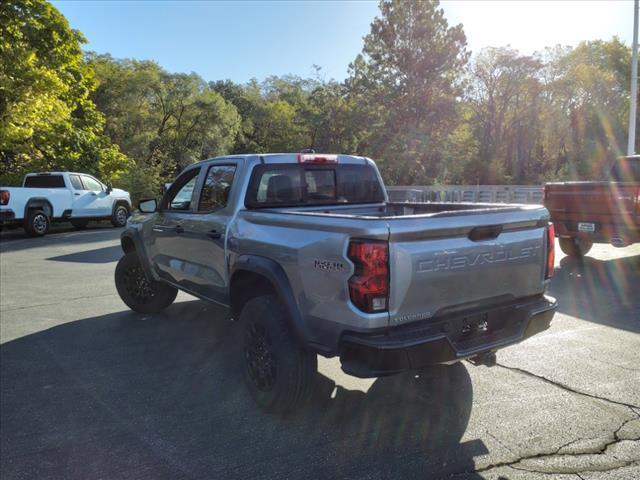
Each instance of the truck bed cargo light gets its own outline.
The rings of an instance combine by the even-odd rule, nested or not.
[[[337,155],[333,154],[298,154],[298,162],[301,163],[324,164],[325,163],[337,163]]]

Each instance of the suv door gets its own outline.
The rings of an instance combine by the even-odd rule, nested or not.
[[[69,178],[73,191],[72,217],[105,217],[111,215],[112,201],[105,188],[98,180],[88,175],[69,174]]]
[[[228,221],[231,215],[231,208],[228,203],[236,167],[233,163],[207,165],[202,170],[179,178],[168,191],[153,229],[155,240],[155,263],[159,272],[164,278],[186,290],[220,303],[228,304],[228,275],[225,256],[225,238]]]

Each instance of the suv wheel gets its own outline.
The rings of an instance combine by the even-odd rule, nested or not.
[[[177,289],[165,283],[149,280],[146,276],[136,252],[129,252],[120,259],[116,267],[115,274],[115,281],[117,290],[120,297],[128,307],[137,312],[146,314],[157,313],[163,310],[173,303],[177,295]]]
[[[49,231],[50,225],[50,220],[48,216],[44,211],[40,210],[33,210],[28,213],[27,219],[25,223],[25,230],[29,235],[34,237],[43,236]]]
[[[113,226],[117,228],[126,226],[127,219],[129,216],[129,210],[126,206],[122,205],[117,205],[113,213],[111,221]]]
[[[239,321],[243,337],[240,343],[244,365],[244,378],[252,396],[260,408],[266,412],[283,414],[291,411],[307,397],[317,372],[317,358],[315,354],[304,349],[296,340],[288,324],[286,315],[274,294],[251,299],[242,310]]]
[[[593,243],[591,240],[583,238],[571,237],[559,237],[559,244],[562,251],[568,256],[576,258],[580,258],[586,255],[592,247]]]

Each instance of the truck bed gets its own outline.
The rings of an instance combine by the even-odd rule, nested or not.
[[[382,204],[249,210],[238,213],[239,232],[253,230],[249,224],[260,224],[261,239],[247,238],[246,250],[279,252],[278,261],[292,268],[287,271],[293,284],[312,287],[299,289],[304,298],[298,298],[319,316],[350,317],[350,312],[330,311],[338,306],[348,304],[347,280],[354,272],[353,265],[346,256],[349,241],[358,238],[385,240],[389,242],[391,292],[388,313],[370,315],[362,327],[404,324],[485,307],[490,308],[542,294],[545,286],[546,227],[549,219],[547,210],[543,206],[528,205],[426,203],[387,203]],[[316,260],[324,265],[338,265],[333,271],[320,270],[313,265]],[[348,320],[351,325],[357,324],[358,315]],[[315,298],[306,297],[308,291],[315,291]],[[287,247],[283,247],[282,238],[287,238]]]

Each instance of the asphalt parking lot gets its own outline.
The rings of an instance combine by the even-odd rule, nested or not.
[[[183,294],[163,315],[143,316],[129,311],[117,296],[112,278],[119,255],[119,230],[104,226],[78,232],[64,226],[45,238],[28,239],[19,231],[1,233],[0,249],[0,475],[7,479],[307,478],[373,478],[640,479],[640,244],[622,249],[598,245],[583,263],[559,255],[550,293],[561,303],[550,331],[498,353],[498,365],[492,368],[458,364],[421,375],[409,374],[365,381],[343,375],[337,360],[322,359],[313,397],[301,410],[283,419],[258,412],[242,383],[232,342],[234,325],[223,310]]]

